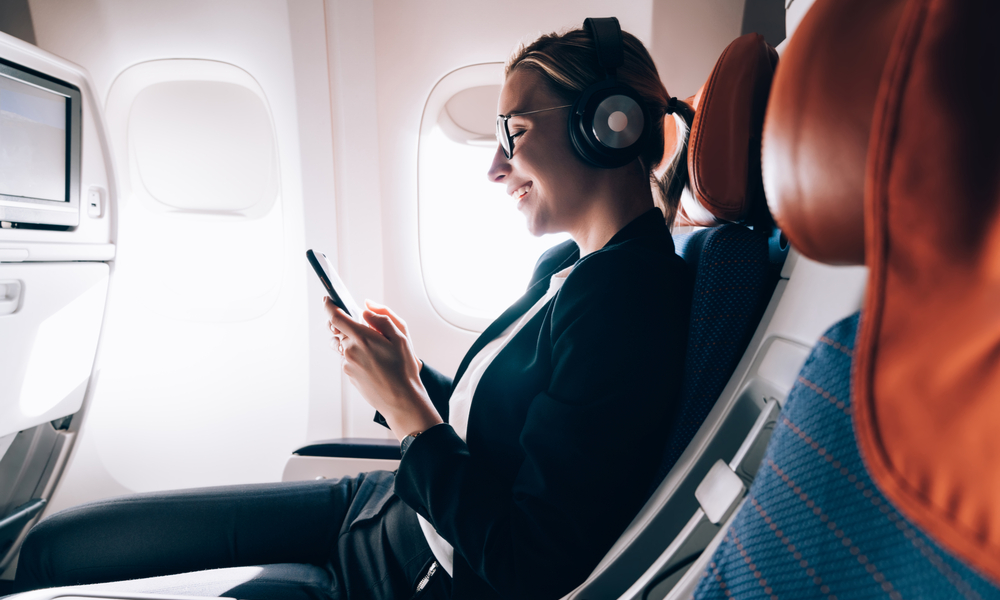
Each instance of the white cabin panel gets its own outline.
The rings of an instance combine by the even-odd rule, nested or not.
[[[0,433],[1,438],[52,420],[76,413],[81,407],[94,363],[104,311],[109,279],[108,264],[94,263],[0,263],[0,341]]]
[[[652,24],[652,44],[648,48],[656,63],[661,79],[669,93],[681,99],[694,95],[706,81],[720,55],[731,42],[741,35],[743,15],[746,2],[742,0],[654,0]]]
[[[349,0],[325,0],[325,36],[327,47],[336,199],[336,248],[319,249],[336,262],[341,277],[357,301],[383,299],[383,230],[380,176],[383,167],[380,163],[378,130],[381,126],[377,106],[375,45],[375,20],[373,2],[356,2]],[[345,376],[337,380],[343,437],[389,437],[393,434],[372,421],[373,411]],[[313,362],[323,374],[330,369],[330,361],[339,366],[339,359],[329,347],[329,334],[313,340]],[[328,217],[321,223],[319,211],[311,207],[318,220],[307,219],[307,232],[334,221]],[[310,301],[321,314],[323,308],[317,303],[324,293],[317,280]]]

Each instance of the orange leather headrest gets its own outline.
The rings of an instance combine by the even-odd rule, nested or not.
[[[877,486],[900,511],[949,551],[995,582],[1000,582],[1000,437],[995,432],[1000,419],[1000,138],[1000,44],[995,43],[993,28],[1000,20],[1000,3],[976,0],[817,0],[786,47],[773,87],[765,125],[763,155],[765,186],[773,215],[793,245],[809,257],[829,263],[866,263],[870,272],[852,372],[853,420],[861,455]]]
[[[760,154],[761,134],[768,95],[778,55],[760,34],[747,34],[734,40],[721,55],[705,85],[690,102],[696,110],[689,140],[688,167],[692,196],[714,219],[699,219],[690,210],[685,212],[688,224],[709,226],[724,222],[747,221],[756,208],[765,209],[760,170]],[[665,145],[669,152],[675,144],[671,139]]]
[[[771,91],[762,146],[764,186],[773,218],[796,249],[810,258],[830,264],[864,264],[863,194],[866,157],[873,109],[890,43],[898,20],[899,2],[869,2],[865,0],[845,0],[844,6],[817,0],[789,41]],[[856,17],[843,7],[848,5],[860,11]]]

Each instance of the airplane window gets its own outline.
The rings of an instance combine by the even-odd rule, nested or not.
[[[143,185],[156,200],[175,209],[209,211],[246,211],[252,207],[257,214],[265,213],[276,196],[276,168],[275,145],[267,108],[251,89],[234,83],[210,81],[174,81],[155,84],[146,88],[135,97],[129,119],[129,135],[137,168]]]
[[[162,315],[194,322],[241,322],[260,317],[274,306],[282,278],[283,219],[280,198],[277,151],[270,111],[257,83],[244,71],[230,65],[208,61],[165,60],[142,63],[123,72],[111,90],[108,112],[113,129],[127,130],[125,196],[129,199],[121,218],[129,226],[120,228],[120,269],[133,262],[140,270],[128,278],[128,285],[144,288],[150,309]]]
[[[425,285],[433,306],[448,322],[465,329],[480,331],[523,293],[536,260],[544,250],[568,238],[565,234],[534,237],[527,232],[524,220],[503,186],[489,181],[486,174],[496,149],[494,130],[503,64],[492,63],[462,68],[449,74],[438,83],[428,99],[421,128],[419,155],[419,224],[421,261]]]

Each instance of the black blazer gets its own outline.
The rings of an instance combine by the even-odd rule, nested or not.
[[[558,598],[583,582],[644,504],[650,483],[660,461],[677,403],[692,286],[689,268],[674,252],[673,241],[659,210],[653,208],[622,229],[601,249],[579,260],[579,249],[571,240],[548,250],[538,261],[528,291],[479,337],[459,367],[456,383],[479,350],[531,307],[547,290],[551,274],[577,263],[558,293],[509,343],[487,369],[477,387],[472,401],[466,443],[446,424],[431,428],[416,439],[401,461],[395,482],[395,494],[431,523],[454,548],[453,598]],[[420,375],[436,407],[446,420],[454,381],[426,366]]]

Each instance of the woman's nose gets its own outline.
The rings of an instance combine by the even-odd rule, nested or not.
[[[505,177],[509,174],[511,169],[510,164],[503,151],[499,142],[491,165],[487,173],[489,180],[498,183],[502,183]]]

